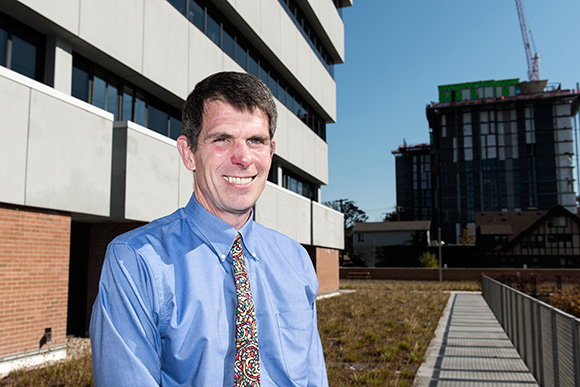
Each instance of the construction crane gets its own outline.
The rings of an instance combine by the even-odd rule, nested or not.
[[[532,56],[532,48],[530,45],[530,37],[533,44],[533,39],[531,35],[531,30],[527,29],[525,17],[523,7],[521,0],[515,0],[518,14],[519,22],[523,40],[526,55],[528,70],[528,79],[531,81],[535,81],[540,80],[540,56],[536,51]],[[535,46],[534,49],[535,52]]]

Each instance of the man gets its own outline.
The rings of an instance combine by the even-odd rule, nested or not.
[[[240,73],[217,73],[198,83],[183,107],[183,135],[177,139],[177,147],[187,169],[194,172],[194,193],[187,206],[170,215],[118,237],[109,245],[101,277],[98,296],[93,308],[90,330],[92,341],[95,386],[328,386],[321,344],[317,328],[315,301],[318,285],[311,261],[302,246],[288,238],[253,221],[252,208],[264,189],[275,148],[273,139],[277,117],[276,107],[270,90],[256,77]]]

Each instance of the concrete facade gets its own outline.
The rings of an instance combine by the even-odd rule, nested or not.
[[[328,183],[328,146],[325,139],[326,124],[336,121],[336,87],[331,66],[345,61],[344,25],[333,0],[309,0],[300,2],[300,11],[317,43],[316,49],[295,23],[287,6],[278,0],[263,0],[257,4],[241,0],[183,1],[183,5],[201,4],[207,18],[217,15],[218,39],[208,24],[201,30],[190,14],[179,8],[182,0],[66,0],[48,3],[41,0],[8,0],[0,2],[0,29],[7,28],[7,59],[0,63],[0,207],[13,217],[23,213],[42,219],[53,217],[64,221],[62,229],[49,229],[56,245],[46,244],[49,254],[57,256],[59,272],[48,286],[60,290],[48,301],[55,312],[42,312],[46,300],[35,297],[48,283],[17,279],[28,285],[21,299],[28,298],[42,319],[1,319],[0,332],[3,337],[24,329],[31,337],[0,342],[0,373],[27,361],[64,348],[66,333],[85,335],[106,245],[118,234],[170,213],[187,203],[193,190],[193,175],[183,167],[175,145],[181,106],[195,84],[212,73],[226,70],[251,72],[252,65],[259,66],[260,77],[266,80],[276,97],[279,116],[272,177],[254,210],[256,220],[293,238],[308,248],[321,283],[321,293],[338,290],[338,250],[344,248],[343,215],[320,204],[320,186]],[[39,277],[46,268],[25,263],[37,254],[28,238],[21,239],[21,261],[13,263],[9,241],[15,226],[24,233],[40,231],[31,223],[16,226],[17,220],[0,221],[0,291],[8,279],[13,280],[26,268],[27,278]],[[311,190],[298,192],[285,182],[288,173]],[[1,314],[14,312],[7,303],[10,292],[0,293]],[[233,34],[236,56],[229,52],[220,37]],[[52,331],[51,342],[38,343],[48,326]],[[22,51],[16,51],[17,44],[22,44]],[[154,127],[160,122],[167,127]],[[243,54],[244,63],[236,55]]]

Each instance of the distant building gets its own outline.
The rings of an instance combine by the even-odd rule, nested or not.
[[[428,243],[430,239],[429,237],[430,221],[394,221],[392,222],[370,222],[356,223],[353,229],[353,246],[354,254],[369,267],[374,267],[376,264],[376,251],[378,247],[409,245],[418,242]]]
[[[580,268],[580,217],[561,206],[557,206],[551,210],[545,211],[480,212],[476,213],[476,237],[478,252],[484,256],[488,267],[509,267]]]
[[[429,146],[403,146],[395,151],[397,170],[397,205],[412,219],[432,219],[432,233],[441,226],[443,240],[447,243],[457,243],[463,229],[467,227],[475,228],[475,214],[479,212],[500,211],[518,211],[532,208],[547,210],[559,205],[575,214],[577,208],[573,169],[573,117],[577,114],[580,101],[578,90],[563,90],[547,86],[547,81],[521,82],[517,79],[498,81],[486,81],[439,86],[439,102],[429,104],[426,110],[432,137]]]
[[[428,144],[418,144],[420,145],[402,146],[391,152],[395,155],[396,167],[396,195],[397,199],[398,213],[403,219],[422,220],[429,220],[433,219],[434,201],[434,194],[432,174],[432,147]]]
[[[181,133],[181,106],[196,83],[212,73],[223,71],[247,72],[260,77],[273,92],[278,110],[277,146],[266,188],[254,208],[255,220],[296,240],[308,250],[320,279],[320,293],[338,290],[338,253],[344,246],[344,215],[320,204],[320,187],[328,183],[328,145],[326,141],[326,124],[337,120],[335,65],[345,61],[344,26],[341,8],[352,5],[352,0],[263,0],[259,1],[207,0],[69,0],[63,1],[1,0],[0,11],[0,376],[13,367],[62,358],[65,354],[67,334],[82,335],[86,334],[106,246],[115,236],[171,212],[188,203],[193,187],[193,174],[183,167],[174,142]]]

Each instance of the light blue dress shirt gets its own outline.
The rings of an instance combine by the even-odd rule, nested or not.
[[[127,386],[233,386],[235,347],[235,307],[236,299],[231,250],[237,230],[208,212],[192,197],[188,205],[172,214],[118,237],[109,245],[102,271],[98,295],[93,308],[90,329],[92,347],[94,380],[97,387]],[[328,386],[322,348],[317,328],[315,297],[318,289],[318,282],[309,256],[301,245],[287,237],[252,221],[252,216],[240,230],[256,313],[260,362],[261,386]]]

